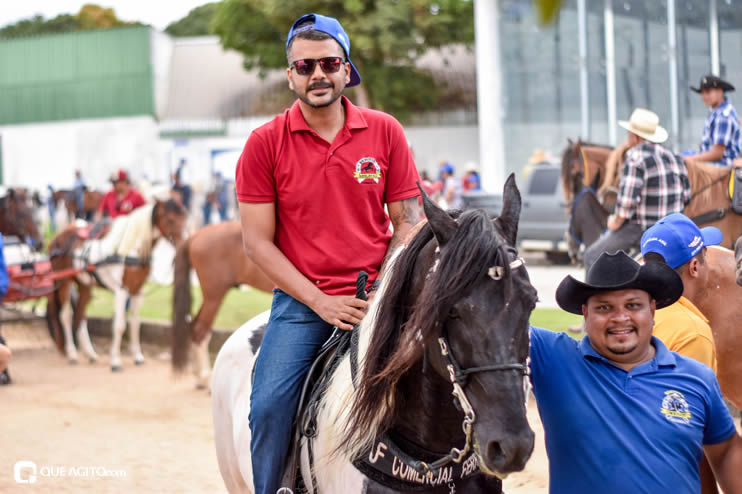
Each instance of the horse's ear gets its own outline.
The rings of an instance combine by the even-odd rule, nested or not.
[[[569,148],[570,147],[571,147],[575,144],[573,140],[571,138],[567,138]]]
[[[511,173],[505,183],[503,193],[503,206],[501,214],[495,221],[501,228],[507,241],[514,246],[516,245],[517,234],[519,218],[521,210],[521,196],[519,191],[515,182],[515,174]]]
[[[447,213],[433,202],[423,189],[419,182],[416,182],[421,193],[423,204],[423,210],[439,245],[442,246],[448,242],[453,236],[457,230],[458,226],[454,219]]]

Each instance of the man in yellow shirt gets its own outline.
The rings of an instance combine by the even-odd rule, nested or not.
[[[664,262],[674,269],[682,279],[684,287],[683,294],[677,302],[655,312],[653,335],[659,339],[671,350],[705,364],[716,373],[717,362],[713,335],[708,320],[694,304],[707,283],[710,270],[705,258],[705,246],[721,244],[722,232],[716,227],[698,228],[692,220],[680,213],[674,213],[665,217],[644,232],[641,241],[641,252],[645,262]],[[709,464],[704,457],[700,464],[702,494],[713,494],[718,492],[715,480]]]

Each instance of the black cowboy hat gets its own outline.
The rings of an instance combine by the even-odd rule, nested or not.
[[[690,89],[695,92],[700,93],[703,89],[716,88],[722,89],[724,91],[734,91],[735,89],[733,85],[717,76],[713,75],[706,75],[701,78],[698,88],[690,86]]]
[[[638,263],[621,250],[614,254],[603,253],[587,273],[586,282],[582,282],[575,279],[570,275],[564,278],[557,289],[556,298],[558,305],[566,312],[582,315],[582,306],[592,296],[601,292],[631,289],[637,289],[645,291],[656,301],[656,308],[659,309],[670,305],[680,298],[683,292],[683,282],[679,275],[670,267],[666,264],[661,262],[649,262],[643,265]]]

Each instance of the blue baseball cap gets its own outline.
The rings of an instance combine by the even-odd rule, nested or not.
[[[351,66],[350,77],[350,81],[345,87],[351,87],[360,84],[361,78],[357,70],[349,58],[350,52],[350,41],[348,36],[337,19],[330,17],[314,13],[310,13],[302,16],[293,23],[288,35],[286,45],[286,50],[288,54],[289,45],[294,36],[300,32],[312,30],[323,32],[329,35],[337,41],[343,49],[347,60]],[[314,22],[305,22],[309,20]]]
[[[721,244],[723,235],[718,228],[711,226],[700,229],[691,219],[680,213],[674,213],[665,217],[644,232],[641,239],[641,253],[644,257],[647,253],[654,252],[662,255],[668,265],[673,268],[681,266],[697,255],[703,247]]]

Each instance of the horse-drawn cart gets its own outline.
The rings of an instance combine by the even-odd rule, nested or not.
[[[3,300],[5,302],[18,302],[47,296],[55,290],[55,282],[62,279],[74,276],[83,270],[75,268],[56,271],[52,269],[51,263],[48,259],[18,264],[8,265],[9,282],[8,291]]]
[[[83,269],[73,268],[55,271],[49,258],[32,251],[28,245],[12,236],[5,236],[3,251],[8,271],[9,280],[7,293],[2,300],[4,304],[43,298],[54,292],[60,280],[78,275]],[[18,312],[11,309],[5,311],[2,320],[8,323],[8,312]],[[28,316],[22,317],[11,317],[10,320],[28,320]],[[6,304],[5,309],[9,309]]]

